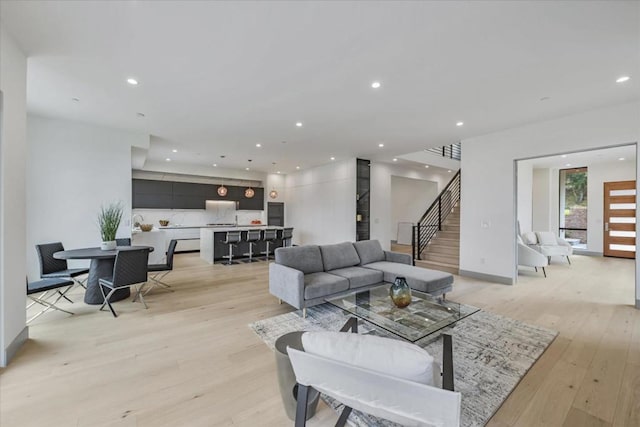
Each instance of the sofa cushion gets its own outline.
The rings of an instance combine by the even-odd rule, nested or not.
[[[446,288],[453,283],[453,277],[450,273],[402,264],[384,261],[367,264],[364,267],[378,270],[383,272],[384,281],[393,283],[397,276],[405,277],[407,282],[412,289],[427,293],[433,293],[437,294],[439,290]]]
[[[413,344],[399,340],[371,335],[364,335],[352,333],[321,331],[316,332],[305,332],[301,338],[305,352],[329,359],[399,378],[427,385],[438,385],[440,374],[440,367],[431,355],[425,350]]]
[[[360,260],[352,242],[345,242],[343,243],[319,246],[321,252],[325,271],[360,265]]]
[[[374,262],[385,261],[385,254],[378,240],[365,240],[352,243],[355,248],[360,259],[360,265],[369,264]]]
[[[322,258],[319,246],[315,245],[307,245],[305,246],[300,246],[281,248],[277,248],[275,251],[275,260],[277,264],[281,264],[301,271],[306,274],[311,273],[320,272],[324,271],[323,267]]]
[[[326,296],[347,290],[349,287],[349,283],[346,278],[323,272],[317,272],[304,275],[304,299],[307,300]]]
[[[555,234],[552,232],[535,232],[538,242],[539,245],[550,245],[548,246],[558,245],[557,239]]]
[[[361,267],[353,266],[355,267],[350,267],[332,270],[328,273],[349,279],[349,288],[352,289],[383,282],[383,272],[375,270]]]

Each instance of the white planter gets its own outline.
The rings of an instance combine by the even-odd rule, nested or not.
[[[109,241],[105,242],[103,241],[100,246],[101,250],[115,250],[117,246],[117,244],[115,240],[113,241]]]

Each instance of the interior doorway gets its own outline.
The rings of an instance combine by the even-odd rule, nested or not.
[[[636,180],[628,180],[630,181],[604,182],[604,199],[603,203],[604,207],[604,245],[603,252],[604,256],[627,258],[635,258],[636,254]]]

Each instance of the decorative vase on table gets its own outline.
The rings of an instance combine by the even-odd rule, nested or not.
[[[115,250],[117,246],[117,242],[114,240],[112,241],[103,241],[100,246],[101,250],[106,250],[104,251],[111,250]]]
[[[399,308],[403,308],[408,306],[411,302],[411,289],[406,281],[405,277],[396,277],[396,278],[390,288],[390,296],[394,304]]]

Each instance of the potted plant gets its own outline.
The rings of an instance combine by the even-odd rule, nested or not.
[[[113,203],[106,207],[102,205],[98,218],[98,222],[102,238],[101,249],[104,250],[113,250],[117,247],[116,240],[116,234],[122,218],[123,212],[121,203]]]

